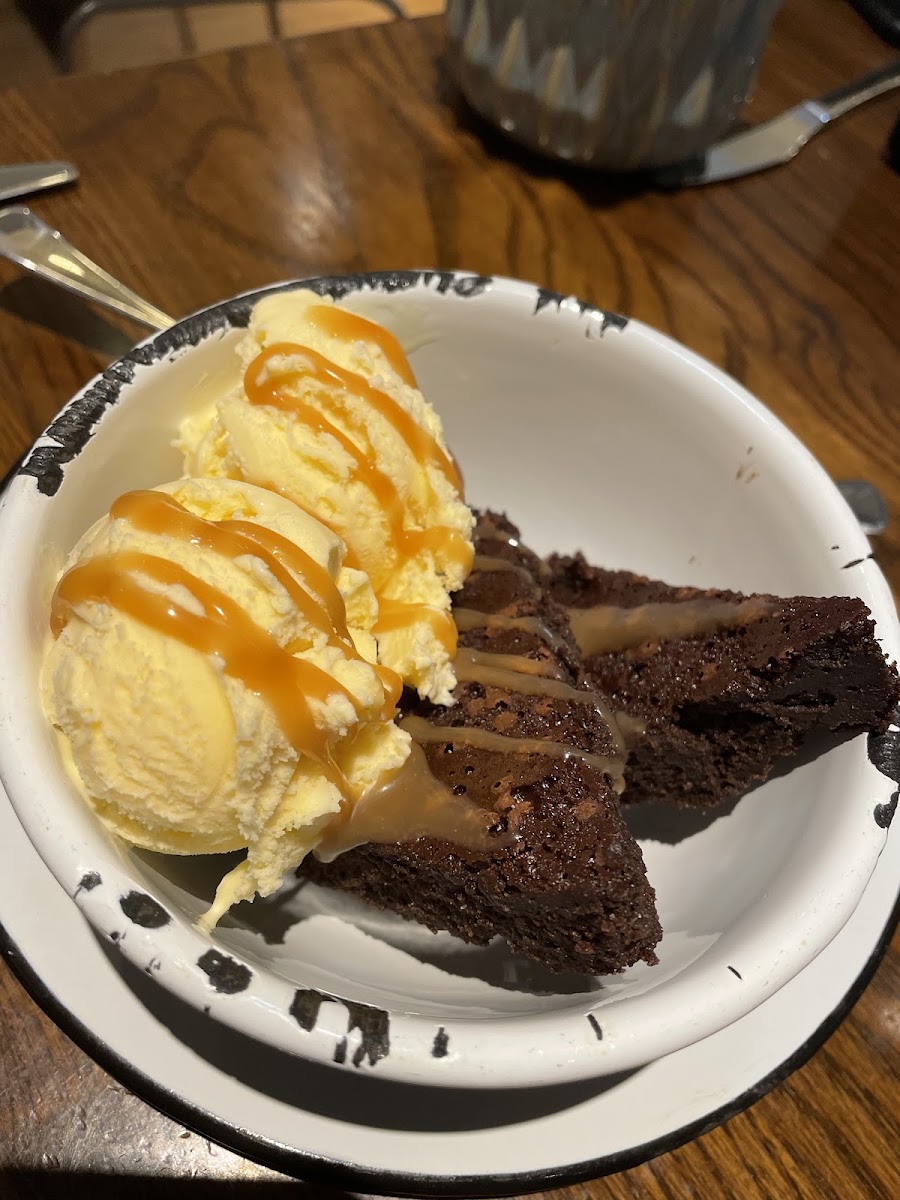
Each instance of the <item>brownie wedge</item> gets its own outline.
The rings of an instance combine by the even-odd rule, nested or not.
[[[551,595],[569,610],[581,638],[589,682],[609,696],[630,739],[623,801],[664,801],[702,808],[740,795],[767,778],[778,763],[797,752],[813,731],[823,731],[836,742],[864,732],[883,732],[900,697],[900,680],[876,641],[870,611],[860,599],[843,597],[779,597],[672,586],[628,572],[602,569],[578,555],[549,558]]]
[[[429,838],[392,845],[367,844],[345,852],[327,865],[310,856],[300,870],[318,883],[351,892],[380,907],[480,945],[500,934],[511,948],[554,970],[598,974],[617,972],[641,960],[651,964],[661,931],[641,852],[623,820],[614,784],[621,777],[622,750],[601,701],[579,685],[580,662],[563,609],[547,595],[543,563],[518,543],[518,531],[503,518],[487,514],[476,528],[476,561],[465,587],[455,598],[455,612],[462,613],[459,648],[470,669],[461,668],[452,708],[440,708],[414,699],[404,711],[404,721],[423,748],[434,777],[490,814],[495,845],[480,851]],[[511,662],[528,693],[518,693],[505,676]],[[484,680],[485,663],[492,664],[502,682]]]

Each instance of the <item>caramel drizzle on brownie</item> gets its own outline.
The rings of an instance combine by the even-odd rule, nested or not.
[[[538,617],[511,617],[500,614],[492,614],[469,608],[461,607],[453,609],[453,618],[459,632],[467,632],[477,629],[499,629],[520,631],[534,636],[555,650],[561,649],[564,644],[563,639]]]
[[[621,778],[625,761],[617,757],[596,755],[568,744],[548,739],[517,738],[474,726],[437,726],[418,716],[409,716],[402,719],[399,723],[418,744],[430,743],[458,744],[500,753],[509,753],[525,755],[543,755],[563,760],[576,759],[601,773],[609,774],[614,781]]]
[[[433,774],[416,736],[411,746],[409,755],[399,770],[381,778],[353,804],[346,806],[329,823],[314,853],[321,861],[330,862],[342,853],[368,843],[392,843],[413,841],[421,837],[438,838],[473,850],[485,852],[512,845],[515,838],[490,828],[497,818],[495,814],[484,810],[466,798],[459,797]]]
[[[515,693],[563,700],[571,703],[589,705],[596,710],[607,725],[618,750],[624,751],[624,739],[619,730],[618,721],[596,692],[577,688],[564,681],[560,670],[550,663],[513,655],[495,654],[464,647],[459,650],[453,663],[459,682],[476,682],[489,686],[499,687]]]
[[[548,658],[531,658],[524,655],[494,653],[469,647],[460,647],[453,662],[458,680],[500,688],[512,693],[538,697],[592,707],[607,727],[617,753],[613,756],[597,755],[551,738],[519,738],[472,726],[435,726],[421,718],[411,717],[400,723],[418,741],[460,743],[491,751],[524,754],[543,754],[565,760],[576,758],[598,771],[609,774],[620,787],[625,755],[625,742],[614,715],[594,692],[578,688],[568,683],[559,662]],[[563,640],[538,617],[510,617],[463,606],[453,614],[461,632],[482,628],[512,629],[531,635],[556,652],[563,646]],[[533,593],[541,593],[541,586],[528,567],[503,557],[478,553],[474,557],[473,572],[495,572],[513,574]],[[514,549],[519,549],[518,540],[510,537],[489,519],[481,518],[476,529],[476,536],[505,543]]]
[[[479,554],[473,557],[472,572],[484,571],[505,572],[515,574],[534,591],[538,589],[532,573],[525,567],[504,558]]]
[[[548,682],[564,680],[565,674],[561,667],[551,659],[533,659],[522,655],[489,652],[467,647],[460,647],[455,657],[454,666],[458,680],[474,681],[502,686],[528,694],[537,695],[541,694],[548,695],[554,694]],[[488,677],[493,674],[511,677],[498,682]],[[521,684],[517,688],[511,684]],[[571,687],[573,693],[577,690]]]
[[[573,634],[580,651],[588,657],[599,654],[619,652],[652,642],[689,639],[731,628],[760,617],[773,610],[771,604],[757,598],[737,602],[702,597],[681,601],[650,603],[630,608],[612,605],[597,605],[583,608],[569,607],[568,612]]]
[[[644,719],[624,711],[615,711],[615,722],[621,733],[626,753],[643,738],[647,730],[647,723]]]

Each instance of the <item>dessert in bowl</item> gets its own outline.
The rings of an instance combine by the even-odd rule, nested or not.
[[[793,976],[833,937],[854,908],[883,844],[891,782],[868,760],[866,738],[854,738],[758,789],[702,824],[669,812],[664,832],[641,806],[628,819],[617,793],[628,795],[627,743],[604,691],[627,713],[628,685],[592,657],[586,682],[565,613],[597,579],[565,558],[544,566],[519,541],[546,555],[584,550],[589,562],[630,570],[637,603],[591,597],[590,606],[639,608],[638,625],[652,603],[694,604],[688,626],[655,639],[692,648],[716,636],[743,645],[741,713],[749,711],[748,678],[766,691],[765,754],[741,760],[716,793],[715,754],[706,738],[704,804],[758,781],[833,704],[801,692],[816,667],[844,697],[836,732],[883,728],[894,683],[857,602],[816,628],[777,596],[861,596],[888,657],[897,655],[897,622],[889,594],[850,512],[816,463],[765,409],[711,366],[647,328],[521,283],[442,273],[396,273],[287,284],[220,304],[148,340],[73,400],[32,451],[7,491],[0,527],[7,562],[1,606],[8,654],[0,676],[0,771],[14,807],[42,856],[91,922],[133,962],[210,1015],[294,1054],[395,1078],[450,1085],[521,1085],[589,1077],[634,1067],[722,1028]],[[43,664],[106,627],[83,607],[115,608],[107,596],[72,592],[72,573],[112,553],[156,554],[148,542],[108,545],[114,531],[178,518],[189,546],[221,534],[270,543],[321,517],[322,486],[297,494],[276,433],[284,397],[261,395],[250,431],[231,399],[245,374],[250,313],[301,287],[392,331],[447,434],[396,385],[389,387],[428,438],[407,429],[441,505],[431,527],[447,530],[440,581],[395,584],[389,550],[360,542],[351,486],[331,500],[324,531],[302,545],[339,594],[347,629],[333,621],[303,678],[327,668],[350,696],[324,743],[304,744],[302,757],[353,782],[346,796],[316,772],[287,808],[249,794],[238,832],[216,818],[193,849],[247,854],[243,859],[158,853],[188,847],[146,839],[104,807],[72,747],[78,740],[90,755],[109,736],[108,759],[137,779],[167,719],[184,775],[179,810],[213,814],[192,774],[215,732],[192,733],[196,722],[240,727],[249,780],[260,779],[265,713],[246,720],[187,676],[151,704],[127,675],[110,703],[65,715],[66,670],[49,671],[60,692],[42,711]],[[401,770],[397,746],[417,743],[427,765],[418,785],[438,798],[418,813],[406,787],[399,826],[325,845],[333,813]],[[690,800],[688,728],[666,742],[657,712],[635,712],[629,737],[680,751],[677,801]],[[226,681],[270,702],[272,684],[239,673],[220,643],[205,648]],[[386,747],[374,779],[356,741],[342,746],[354,721],[347,704]],[[256,347],[287,375],[298,338],[275,330]],[[283,649],[301,657],[318,644],[285,609]],[[439,616],[423,618],[424,653],[396,607],[419,604]],[[697,588],[667,599],[640,589],[637,574]],[[738,669],[716,690],[717,720],[738,684]],[[441,641],[452,591],[460,642]],[[613,658],[654,642],[646,633],[609,649]],[[54,590],[76,617],[57,611],[54,645],[49,621]],[[461,501],[460,468],[468,501],[484,513],[475,529]],[[264,553],[230,541],[229,563]],[[278,565],[250,570],[271,592]],[[409,685],[396,720],[392,676]],[[128,756],[117,752],[118,727],[131,730]],[[329,437],[319,414],[304,428]],[[626,821],[646,833],[639,852]],[[807,677],[781,669],[799,658]],[[406,503],[419,477],[397,488]],[[257,890],[270,896],[231,907]]]

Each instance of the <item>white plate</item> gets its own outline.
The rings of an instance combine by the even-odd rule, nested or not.
[[[191,925],[211,891],[201,863],[126,853],[77,798],[62,768],[35,688],[53,567],[121,490],[163,482],[181,469],[171,442],[179,420],[233,364],[237,331],[255,297],[251,294],[193,316],[135,349],[67,405],[11,483],[0,516],[4,570],[0,577],[0,772],[17,813],[47,865],[102,935],[119,935],[124,956],[190,1005],[273,1047],[357,1075],[456,1087],[555,1085],[633,1069],[726,1027],[776,991],[823,949],[853,911],[885,841],[877,816],[891,792],[859,738],[765,786],[697,828],[686,813],[673,818],[677,836],[642,840],[665,934],[654,969],[640,965],[613,979],[552,980],[493,948],[480,952],[333,897],[315,914],[294,905],[318,900],[314,890],[240,908],[206,940]],[[508,508],[538,551],[583,546],[594,561],[632,567],[674,581],[791,594],[856,594],[869,603],[888,654],[898,656],[900,633],[890,593],[846,504],[817,463],[767,409],[710,364],[645,326],[518,282],[445,273],[400,272],[317,280],[315,286],[393,327],[408,345],[424,390],[441,412],[475,503]]]
[[[478,1196],[515,1194],[570,1183],[633,1166],[685,1142],[743,1110],[804,1062],[832,1031],[871,977],[898,916],[894,907],[900,865],[900,824],[895,828],[860,903],[843,930],[813,962],[761,1006],[719,1033],[632,1073],[589,1083],[498,1093],[416,1087],[334,1072],[264,1047],[194,1011],[130,966],[114,945],[100,941],[42,863],[0,791],[0,932],[0,946],[9,964],[41,1006],[98,1063],[143,1098],[208,1138],[274,1169],[346,1188],[389,1194]]]

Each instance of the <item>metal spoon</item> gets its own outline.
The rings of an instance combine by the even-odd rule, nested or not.
[[[126,287],[65,240],[59,232],[48,225],[23,205],[0,209],[0,255],[10,259],[31,272],[86,299],[105,305],[154,329],[164,329],[175,323],[174,319]]]
[[[0,255],[9,258],[29,271],[82,297],[121,312],[153,329],[162,330],[174,324],[175,320],[120,283],[66,241],[61,234],[34,215],[27,207],[18,206],[0,210]],[[888,521],[887,506],[882,496],[872,484],[862,480],[838,481],[837,486],[867,534],[883,533]]]

